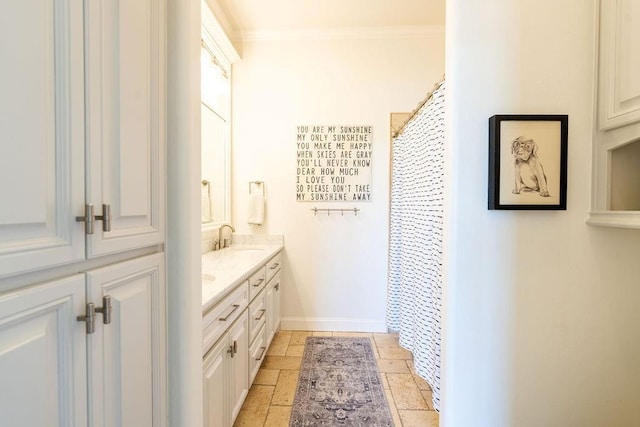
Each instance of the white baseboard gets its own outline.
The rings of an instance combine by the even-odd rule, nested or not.
[[[325,331],[348,332],[387,332],[387,326],[383,320],[353,319],[329,318],[289,318],[283,317],[281,320],[281,330]]]

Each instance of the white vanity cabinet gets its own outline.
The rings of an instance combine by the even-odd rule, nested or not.
[[[203,363],[203,387],[204,409],[204,427],[210,427],[218,426],[223,427],[231,425],[230,420],[229,375],[228,361],[230,352],[228,339],[222,339],[215,344],[205,356]]]
[[[31,0],[4,2],[0,19],[0,48],[5,66],[0,68],[0,133],[3,139],[0,150],[0,278],[23,272],[37,270],[116,252],[162,243],[164,239],[165,42],[165,0],[89,2],[78,0]],[[93,227],[77,220],[88,216]],[[87,205],[93,205],[93,216],[89,215]],[[100,219],[105,215],[105,204],[109,220]]]
[[[232,326],[205,356],[203,364],[204,418],[204,427],[220,427],[232,425],[240,410],[248,392],[248,316],[246,308]]]
[[[245,282],[229,296],[215,306],[205,316],[205,323],[219,324],[229,322],[231,325],[214,335],[205,332],[206,336],[205,342],[215,341],[212,347],[204,348],[205,353],[203,363],[204,417],[204,427],[211,427],[231,426],[241,408],[249,388],[248,377],[249,359],[249,318],[247,308],[247,283]],[[209,331],[214,329],[209,325]]]
[[[265,330],[266,320],[268,316],[266,305],[266,292],[264,289],[251,303],[249,310],[250,327],[249,342],[250,353],[249,364],[249,383],[251,384],[254,380],[267,349]]]
[[[166,389],[164,340],[166,335],[164,278],[164,258],[162,254],[155,254],[0,295],[0,375],[2,382],[0,389],[0,417],[4,426],[164,426],[166,415],[165,395]],[[91,303],[96,310],[87,322],[77,318],[89,315]]]
[[[248,363],[249,351],[248,342],[249,338],[248,315],[245,311],[228,333],[229,341],[229,348],[233,353],[233,357],[230,358],[230,398],[231,422],[235,421],[237,416],[248,393],[249,386],[248,377],[248,373],[249,361]]]
[[[279,272],[282,261],[282,257],[279,251],[265,264],[264,259],[275,251],[272,247],[267,247],[265,257],[260,261],[251,261],[246,264],[247,270],[225,286],[226,291],[219,292],[221,299],[207,310],[203,316],[203,377],[204,399],[204,427],[231,427],[236,419],[252,383],[266,355],[267,348],[275,330],[279,327],[280,311],[279,297],[280,285]],[[224,262],[224,252],[211,253],[204,264],[212,271],[203,271],[207,276],[223,277],[227,275],[222,271],[216,271],[211,258],[218,260],[218,268],[223,269]],[[229,257],[231,268],[237,269],[239,251]],[[210,303],[205,302],[207,308]]]

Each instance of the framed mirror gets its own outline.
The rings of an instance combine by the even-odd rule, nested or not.
[[[230,222],[230,164],[231,142],[230,134],[231,98],[231,63],[240,58],[219,25],[206,3],[202,1],[201,57],[201,217],[202,229],[216,228],[221,224]]]

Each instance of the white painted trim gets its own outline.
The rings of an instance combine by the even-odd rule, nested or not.
[[[640,228],[640,211],[591,211],[586,221],[587,224],[594,226],[616,227],[625,228]]]
[[[169,418],[167,426],[203,426],[202,337],[202,298],[201,279],[199,186],[201,158],[200,151],[200,82],[199,78],[201,25],[201,5],[199,0],[167,0],[167,161],[167,223],[166,246],[167,274],[168,364]]]
[[[290,41],[317,40],[333,40],[358,39],[371,40],[394,39],[414,39],[437,38],[444,37],[445,33],[445,26],[398,26],[396,27],[365,27],[343,28],[326,28],[283,30],[253,31],[244,31],[234,34],[233,39],[245,42]]]
[[[202,15],[202,26],[203,28],[217,45],[217,46],[222,52],[226,59],[231,64],[240,60],[240,56],[231,42],[219,21],[215,17],[205,0],[201,1]]]
[[[283,317],[281,320],[281,330],[288,330],[323,331],[352,332],[387,332],[387,326],[383,320],[363,319],[327,318],[309,318]]]

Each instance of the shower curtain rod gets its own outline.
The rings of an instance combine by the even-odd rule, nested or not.
[[[393,139],[394,138],[398,137],[404,130],[407,125],[415,116],[426,103],[432,98],[433,94],[445,81],[445,75],[441,80],[435,84],[433,88],[426,96],[411,113],[410,115],[400,127],[393,135]]]

